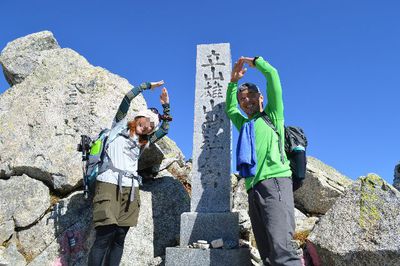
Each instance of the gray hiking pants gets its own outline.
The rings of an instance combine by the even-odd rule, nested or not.
[[[254,234],[257,245],[261,258],[266,265],[301,265],[300,258],[297,256],[292,244],[292,241],[295,228],[294,211],[294,204],[292,188],[292,182],[290,178],[271,178],[257,183],[252,189],[248,191],[249,213]]]

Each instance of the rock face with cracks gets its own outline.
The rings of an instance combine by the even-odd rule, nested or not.
[[[307,213],[318,214],[325,214],[335,202],[344,192],[349,185],[353,182],[348,178],[341,174],[333,168],[327,165],[315,158],[308,156],[307,159],[307,166],[306,177],[302,187],[297,190],[294,194],[295,203],[296,207]]]
[[[0,262],[7,264],[26,265],[86,265],[88,252],[93,242],[94,234],[91,218],[91,202],[82,197],[82,181],[81,155],[76,149],[81,133],[94,137],[104,128],[110,127],[117,109],[126,92],[132,89],[132,85],[126,80],[102,68],[90,65],[86,59],[71,49],[61,48],[51,32],[46,31],[29,35],[8,43],[1,53],[0,58],[4,73],[11,87],[0,96],[0,187],[2,194],[0,201],[0,241],[2,245],[0,256]],[[180,214],[189,209],[189,197],[184,187],[169,171],[179,174],[181,179],[185,179],[188,171],[183,154],[173,141],[166,136],[143,154],[139,163],[139,169],[159,177],[159,181],[148,183],[142,188],[142,205],[138,226],[132,229],[127,238],[130,243],[124,251],[131,256],[125,256],[122,265],[130,265],[133,255],[141,266],[146,263],[159,264],[165,252],[165,247],[175,245],[179,228]],[[139,95],[132,102],[128,115],[128,119],[133,117],[135,112],[146,107],[143,96]],[[139,242],[143,243],[140,247],[135,245]],[[137,80],[135,86],[143,80]],[[18,261],[9,258],[19,258]]]
[[[49,189],[42,182],[32,179],[25,175],[20,176],[13,176],[7,180],[0,180],[0,189],[1,193],[0,202],[0,241],[1,243],[10,238],[13,233],[15,228],[24,228],[37,221],[41,218],[50,207],[50,200]]]
[[[369,174],[368,176],[359,178],[322,218],[308,238],[308,248],[313,255],[313,261],[315,265],[398,265],[400,258],[400,193],[375,174]]]
[[[20,81],[0,96],[0,148],[2,152],[0,160],[0,177],[25,174],[31,177],[42,181],[58,194],[67,194],[77,187],[82,176],[81,166],[81,156],[76,150],[77,143],[79,143],[81,134],[96,136],[102,128],[110,127],[119,104],[127,91],[132,88],[128,81],[99,67],[92,66],[81,56],[71,49],[55,48],[41,51],[42,45],[30,45],[33,41],[48,43],[57,43],[56,40],[49,41],[53,35],[38,33],[21,38],[8,44],[2,53],[0,59],[6,73],[9,69],[8,64],[12,63],[5,59],[10,53],[17,57],[19,52],[26,54],[26,50],[16,49],[24,44],[29,45],[31,53],[36,48],[37,60],[32,72],[18,75]],[[131,114],[140,109],[146,107],[143,97],[140,95],[133,100]],[[13,73],[17,76],[19,68],[14,68]]]

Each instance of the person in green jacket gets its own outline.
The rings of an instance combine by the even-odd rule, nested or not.
[[[265,265],[301,265],[301,261],[294,249],[292,243],[295,226],[294,215],[294,204],[292,188],[291,172],[288,160],[284,151],[284,111],[281,85],[277,70],[261,57],[242,57],[235,63],[226,95],[226,113],[234,125],[240,132],[237,151],[237,162],[239,173],[244,176],[246,189],[248,193],[249,213],[259,253]],[[238,82],[244,75],[247,70],[244,66],[245,64],[258,69],[265,77],[267,81],[267,104],[264,109],[263,102],[264,98],[257,85],[248,82],[238,86]],[[264,121],[265,118],[269,119],[275,127],[278,134]],[[239,109],[237,104],[247,116],[243,116]]]

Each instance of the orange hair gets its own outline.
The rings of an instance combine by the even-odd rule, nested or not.
[[[137,121],[139,117],[137,117],[133,120],[129,121],[127,125],[129,129],[129,134],[131,138],[136,132],[136,127]],[[146,135],[138,135],[139,139],[139,143],[141,147],[144,147],[148,142],[148,136]]]

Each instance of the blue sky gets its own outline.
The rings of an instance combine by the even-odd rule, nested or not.
[[[127,79],[134,85],[141,82],[164,79],[169,90],[174,120],[169,135],[183,151],[187,159],[191,157],[192,145],[196,44],[230,42],[233,61],[240,56],[261,55],[277,68],[280,74],[284,95],[286,123],[303,127],[309,139],[308,154],[318,158],[353,179],[374,171],[392,184],[394,166],[400,159],[399,117],[400,48],[400,3],[396,1],[315,1],[214,1],[80,1],[76,0],[60,1],[40,0],[34,1],[2,0],[0,6],[0,48],[4,48],[7,42],[34,32],[51,30],[61,46],[72,48],[86,58],[93,65],[103,67]],[[265,81],[256,70],[250,69],[244,79],[265,88]],[[158,93],[146,92],[145,97],[149,106],[159,106]],[[0,94],[9,87],[2,75],[0,81]]]

